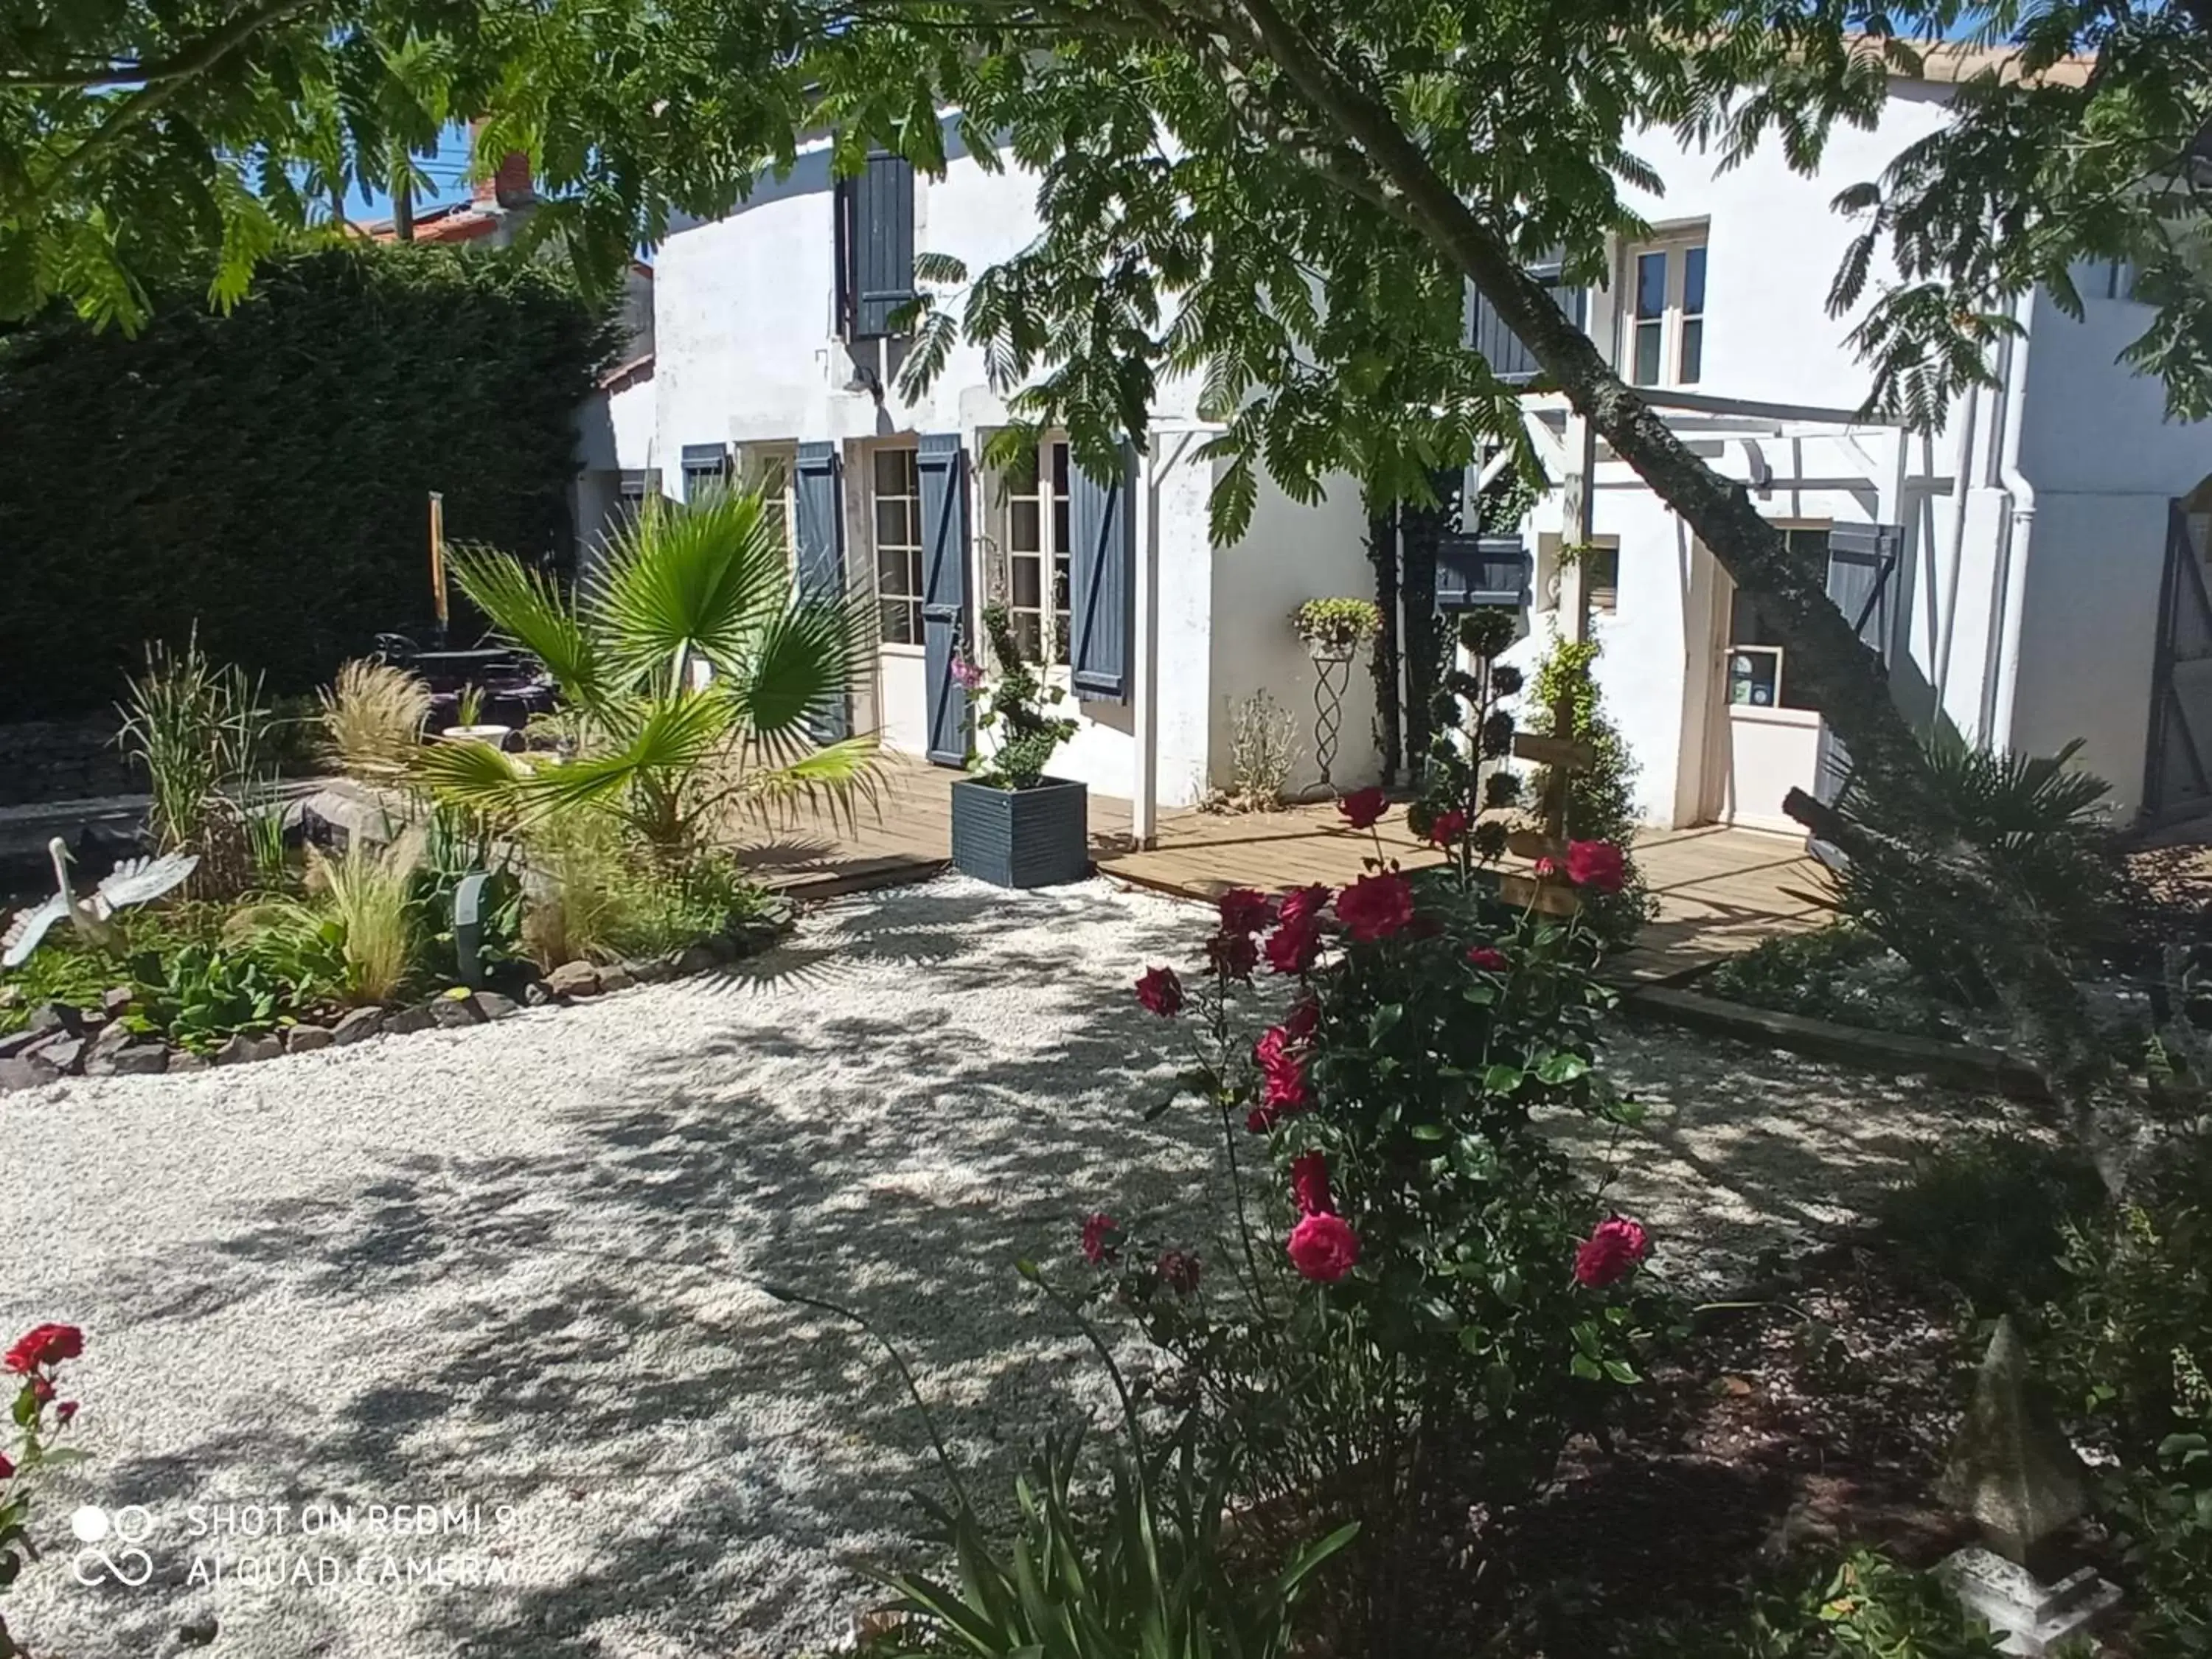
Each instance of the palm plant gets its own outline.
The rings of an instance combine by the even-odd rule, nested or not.
[[[665,869],[679,867],[726,808],[819,797],[846,811],[872,786],[875,742],[868,736],[817,744],[809,732],[822,707],[845,695],[874,646],[866,609],[854,602],[799,597],[792,582],[781,525],[757,492],[719,492],[684,505],[655,498],[611,544],[595,575],[574,593],[507,556],[486,549],[457,549],[452,567],[462,589],[505,638],[538,656],[556,678],[581,739],[576,756],[551,763],[469,742],[431,745],[419,762],[421,775],[440,797],[518,824],[578,810],[608,813],[635,836]]]

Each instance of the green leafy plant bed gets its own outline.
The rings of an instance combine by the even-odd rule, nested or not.
[[[1913,969],[1874,934],[1847,924],[1837,924],[1811,932],[1774,938],[1727,960],[1696,981],[1698,992],[1752,1006],[1869,1030],[1960,1042],[1986,1026],[1958,1005],[1934,995]]]

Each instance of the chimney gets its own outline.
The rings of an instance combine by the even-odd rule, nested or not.
[[[479,208],[519,209],[535,203],[535,192],[527,155],[520,150],[509,150],[502,157],[491,177],[475,179],[471,184],[471,204]],[[475,160],[476,138],[484,123],[480,119],[471,123],[471,154]]]

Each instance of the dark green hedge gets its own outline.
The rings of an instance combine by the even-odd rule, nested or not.
[[[225,316],[209,312],[203,295],[179,296],[134,338],[58,319],[0,340],[0,720],[87,710],[112,703],[149,639],[181,640],[194,623],[210,654],[265,673],[274,691],[305,690],[386,629],[406,628],[429,616],[426,493],[443,491],[447,535],[537,556],[567,556],[577,409],[615,345],[605,311],[583,301],[562,268],[506,254],[446,248],[373,246],[297,256],[270,265],[250,297]]]

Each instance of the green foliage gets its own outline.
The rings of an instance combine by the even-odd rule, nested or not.
[[[250,883],[256,867],[252,825],[259,817],[252,799],[270,781],[264,776],[271,720],[259,683],[234,665],[218,667],[200,650],[195,633],[173,653],[157,640],[147,644],[144,672],[130,681],[118,741],[149,781],[149,827],[160,852],[191,852],[202,860],[191,879],[193,890],[208,896],[234,893]]]
[[[713,939],[762,913],[767,895],[735,860],[722,853],[700,852],[672,870],[626,843],[611,819],[595,816],[549,821],[532,833],[520,918],[520,945],[544,969],[577,959],[605,961],[663,956]]]
[[[1045,684],[1024,658],[1005,606],[994,604],[986,607],[981,618],[999,675],[977,697],[976,728],[998,732],[999,741],[991,756],[983,778],[1002,788],[1022,789],[1038,786],[1054,752],[1076,732],[1077,722],[1073,718],[1047,716],[1042,709],[1063,700],[1060,688]]]
[[[462,588],[505,637],[544,660],[574,711],[574,757],[511,757],[480,741],[428,744],[416,761],[416,772],[441,799],[524,830],[574,812],[605,813],[671,869],[706,844],[727,811],[822,796],[847,810],[871,787],[876,745],[866,736],[816,745],[807,734],[823,704],[842,700],[867,663],[873,636],[860,600],[817,601],[800,597],[792,581],[781,527],[758,492],[718,492],[688,504],[656,498],[608,546],[588,585],[572,594],[517,559],[484,548],[457,548],[452,566]]]
[[[1858,1550],[1832,1568],[1792,1571],[1780,1584],[1759,1584],[1748,1590],[1739,1607],[1718,1617],[1660,1621],[1632,1636],[1619,1651],[1622,1659],[1996,1659],[2004,1650],[1984,1623],[1964,1612],[1954,1594],[1931,1573],[1910,1571],[1874,1551]]]
[[[305,690],[365,650],[376,631],[414,625],[429,611],[424,564],[426,492],[443,491],[448,532],[545,556],[567,547],[576,412],[611,343],[600,314],[544,261],[436,248],[355,247],[274,263],[228,316],[209,316],[198,295],[170,295],[136,339],[63,319],[40,321],[0,341],[0,428],[9,434],[9,465],[0,475],[0,544],[9,548],[9,602],[0,612],[0,703],[22,714],[65,713],[104,705],[146,640],[181,644],[196,625],[198,645],[215,660],[240,663],[277,691]]]
[[[1827,1020],[1866,1030],[1893,1031],[1941,1039],[1956,1039],[1960,1034],[1956,1010],[1934,995],[1923,980],[1875,934],[1850,923],[1838,923],[1807,932],[1769,937],[1746,952],[1727,958],[1699,981],[1698,989],[1746,1006]]]
[[[2103,801],[2110,788],[2103,781],[2066,765],[2081,745],[2078,738],[2050,757],[1987,753],[1947,735],[1927,745],[1936,800],[1967,846],[1987,859],[2060,957],[2075,959],[2113,937],[2118,871]],[[1838,798],[1837,811],[1872,838],[1835,882],[1839,913],[1880,939],[1940,994],[1978,1007],[1994,1001],[1996,990],[1988,969],[1987,918],[1944,885],[1942,867],[1923,856],[1922,809],[1855,769]]]
[[[1380,633],[1381,614],[1376,601],[1364,598],[1332,597],[1310,599],[1301,603],[1291,613],[1291,623],[1294,632],[1314,654],[1350,658]]]
[[[1583,896],[1591,929],[1613,948],[1626,947],[1656,912],[1656,902],[1637,866],[1632,847],[1638,823],[1632,791],[1638,767],[1625,738],[1605,714],[1594,670],[1601,647],[1595,639],[1579,641],[1556,638],[1534,675],[1526,702],[1528,727],[1536,734],[1569,738],[1589,745],[1594,760],[1590,769],[1570,772],[1566,823],[1570,839],[1607,841],[1621,848],[1626,855],[1627,884],[1617,893]],[[1537,768],[1530,793],[1540,802],[1551,787],[1549,769]],[[1563,696],[1571,698],[1572,721],[1569,731],[1557,731],[1556,710]]]
[[[1906,1179],[1884,1194],[1876,1209],[1877,1223],[1906,1264],[1957,1289],[1984,1315],[2029,1312],[2060,1293],[2066,1284],[2059,1263],[2068,1247],[2069,1229],[2094,1224],[2105,1212],[2106,1193],[2096,1170],[2075,1152],[2011,1135],[1993,1135],[1938,1149],[1918,1158]]]
[[[0,1006],[0,1035],[22,1028],[32,1011],[47,1002],[82,1008],[99,1007],[103,993],[122,981],[114,957],[88,945],[64,922],[51,931],[39,950],[20,968],[0,974],[0,988],[14,994],[13,1000]],[[124,961],[162,957],[191,944],[213,945],[220,939],[224,912],[215,905],[173,902],[124,908],[112,920],[125,937]]]
[[[143,954],[131,962],[135,994],[133,1010],[125,1017],[135,1030],[159,1034],[174,1044],[204,1054],[234,1034],[262,1034],[275,1029],[289,1005],[288,987],[265,959],[252,951],[194,943],[160,955]]]

